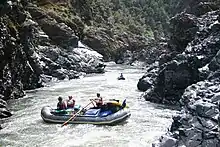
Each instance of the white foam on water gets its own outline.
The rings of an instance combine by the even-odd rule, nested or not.
[[[160,105],[147,102],[139,98],[142,93],[137,90],[137,83],[139,79],[144,74],[144,70],[140,68],[123,65],[116,65],[112,63],[108,63],[106,69],[106,73],[102,74],[92,74],[80,79],[67,81],[63,81],[55,83],[50,87],[46,87],[30,91],[27,92],[27,96],[24,98],[16,100],[10,104],[10,108],[14,113],[14,115],[6,121],[8,122],[2,125],[6,128],[0,131],[0,145],[17,147],[24,146],[32,146],[49,147],[53,146],[66,147],[100,147],[107,146],[122,147],[126,146],[133,147],[142,147],[150,146],[154,139],[158,138],[161,135],[166,132],[172,120],[171,117],[176,111],[168,109]],[[57,97],[61,96],[66,99],[72,94],[75,99],[77,104],[84,106],[88,103],[90,98],[95,98],[98,91],[105,100],[114,98],[122,101],[126,99],[131,111],[131,116],[125,123],[114,126],[101,126],[81,124],[69,124],[63,127],[59,124],[50,124],[43,122],[40,113],[42,107],[48,105],[52,107],[56,107],[57,101]],[[122,81],[116,79],[122,72],[126,79]]]

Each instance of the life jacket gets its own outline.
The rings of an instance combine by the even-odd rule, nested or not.
[[[67,107],[70,108],[74,108],[75,104],[75,100],[73,99],[69,100],[67,102]]]
[[[58,110],[61,110],[66,109],[66,105],[64,101],[60,102],[58,102],[57,107]]]
[[[103,105],[103,101],[101,97],[99,97],[99,98],[96,102],[97,107],[101,107]]]

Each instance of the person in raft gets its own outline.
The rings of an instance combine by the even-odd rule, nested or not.
[[[100,95],[100,93],[97,93],[97,98],[93,101],[95,101],[97,107],[100,108],[103,104],[103,99]]]
[[[75,101],[72,96],[69,96],[69,99],[67,101],[67,108],[74,108],[75,104]]]
[[[57,109],[60,110],[62,110],[67,109],[67,105],[66,105],[65,101],[63,101],[62,97],[58,97]]]
[[[119,78],[124,78],[123,74],[121,73]]]

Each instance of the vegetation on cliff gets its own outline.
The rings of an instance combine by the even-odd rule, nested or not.
[[[123,0],[92,0],[94,1],[86,0],[66,0],[62,1],[54,0],[36,0],[32,3],[36,4],[50,16],[55,19],[59,22],[63,22],[73,29],[75,33],[79,38],[83,42],[97,51],[103,55],[105,60],[114,60],[116,61],[120,59],[123,53],[127,50],[133,51],[147,50],[150,48],[149,45],[153,40],[159,40],[163,37],[167,36],[169,27],[168,22],[170,17],[174,15],[175,11],[173,10],[180,6],[179,0],[171,0],[167,1],[163,0],[135,0],[131,1]]]
[[[49,0],[38,0],[37,3],[39,6],[44,8],[47,10],[54,12],[58,15],[67,20],[71,21],[74,17],[78,17],[86,26],[90,26],[108,28],[112,31],[120,33],[125,32],[133,34],[142,35],[148,37],[156,37],[156,32],[160,34],[164,33],[167,27],[167,23],[169,19],[174,13],[173,9],[175,8],[177,2],[173,0],[166,1],[164,0],[135,0],[131,1],[123,0],[95,0],[91,1],[87,0],[67,0],[63,1]]]

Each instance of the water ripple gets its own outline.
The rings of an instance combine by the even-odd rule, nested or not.
[[[11,118],[7,119],[3,125],[5,128],[0,133],[0,146],[27,147],[33,146],[38,147],[49,147],[53,146],[66,147],[103,147],[107,146],[120,147],[128,146],[129,147],[142,147],[151,146],[151,143],[159,136],[165,132],[171,123],[172,115],[178,111],[167,108],[162,105],[154,104],[145,101],[139,98],[142,93],[137,90],[137,80],[144,74],[144,70],[142,68],[132,67],[125,65],[116,65],[110,62],[106,70],[107,72],[103,74],[92,74],[81,79],[51,83],[51,86],[29,91],[27,91],[27,97],[10,102],[10,108],[14,114]],[[131,112],[131,117],[124,123],[114,126],[98,126],[86,124],[72,125],[68,125],[61,128],[59,124],[48,124],[42,121],[40,114],[40,111],[43,106],[56,106],[58,96],[60,95],[66,98],[70,95],[73,95],[76,100],[75,102],[85,106],[90,98],[95,98],[97,92],[100,92],[104,99],[109,99],[114,98],[122,100],[127,99],[127,103],[129,104]],[[118,81],[117,78],[122,71],[126,79],[125,81]]]

